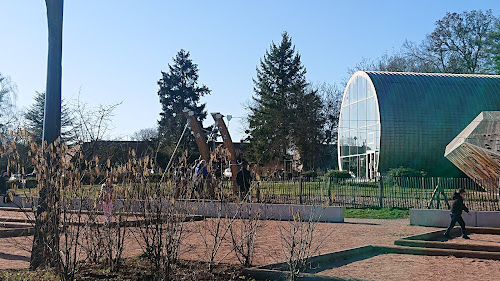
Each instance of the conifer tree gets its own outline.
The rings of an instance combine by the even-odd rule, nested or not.
[[[181,135],[187,121],[183,113],[184,108],[194,111],[201,123],[206,117],[205,104],[200,104],[200,98],[205,95],[210,94],[210,89],[204,85],[198,85],[198,66],[191,61],[190,57],[190,53],[181,49],[173,60],[173,64],[168,66],[168,72],[162,72],[162,77],[158,82],[159,88],[158,93],[162,107],[161,118],[159,122],[158,132],[158,136],[164,150],[167,155],[171,154],[177,142]],[[188,145],[195,148],[194,139],[189,133],[185,133],[183,140],[184,145]]]
[[[40,144],[42,140],[43,128],[43,124],[45,105],[45,100],[46,96],[45,92],[36,92],[34,98],[35,102],[29,107],[24,115],[24,117],[27,123],[27,126],[34,135],[34,141]],[[72,141],[76,140],[76,136],[73,127],[73,117],[71,114],[71,109],[68,108],[67,104],[62,103],[61,110],[61,139],[65,142]]]
[[[260,67],[257,68],[257,76],[254,80],[254,95],[252,104],[248,107],[250,111],[248,118],[249,128],[247,132],[249,142],[248,157],[252,160],[261,164],[273,161],[279,161],[289,157],[291,153],[299,153],[303,164],[311,161],[304,159],[310,156],[306,149],[310,143],[317,143],[319,136],[314,133],[310,135],[310,129],[316,132],[319,114],[313,113],[322,109],[321,101],[316,92],[307,92],[306,70],[301,61],[300,55],[296,53],[289,34],[284,31],[279,47],[273,42],[260,63]]]

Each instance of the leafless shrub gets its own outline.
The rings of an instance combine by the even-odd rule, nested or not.
[[[238,202],[233,205],[237,213],[237,217],[242,218],[246,217],[246,219],[242,219],[237,223],[230,224],[229,227],[231,240],[234,252],[239,262],[245,266],[251,266],[253,261],[254,253],[258,231],[261,225],[262,205],[255,205],[252,209],[252,205],[242,202]]]
[[[232,223],[235,221],[236,215],[230,216],[226,209],[227,203],[222,198],[218,201],[209,201],[206,205],[203,201],[199,201],[200,208],[215,208],[213,211],[215,215],[211,218],[207,218],[200,223],[196,224],[196,232],[198,233],[201,240],[203,249],[202,252],[202,257],[208,265],[209,270],[212,270],[214,265],[219,264],[227,255],[227,254],[221,258],[217,258],[217,255],[222,246],[224,241],[230,230]]]
[[[316,229],[319,224],[319,220],[321,216],[321,212],[313,211],[323,209],[312,206],[311,210],[308,214],[302,209],[294,209],[290,207],[290,212],[292,212],[292,219],[288,221],[284,221],[279,224],[279,230],[281,241],[281,247],[282,255],[286,258],[286,262],[288,266],[289,280],[294,280],[298,277],[299,272],[307,267],[309,259],[318,252],[319,248],[323,243],[328,235],[323,235],[323,239],[319,240],[316,245],[313,245],[313,240]]]
[[[154,275],[157,280],[169,280],[174,265],[177,261],[181,243],[185,236],[185,224],[188,216],[177,207],[174,200],[166,200],[167,196],[163,196],[162,188],[150,188],[147,192],[149,193],[147,199],[143,200],[138,215],[141,221],[138,225],[138,236],[143,242],[141,245],[146,256],[152,263],[155,269]]]
[[[101,263],[105,254],[104,239],[103,239],[105,228],[101,227],[100,223],[101,221],[99,214],[98,206],[98,201],[94,199],[91,199],[84,202],[84,209],[87,210],[87,222],[84,226],[82,230],[82,250],[83,250],[86,262],[96,264]]]

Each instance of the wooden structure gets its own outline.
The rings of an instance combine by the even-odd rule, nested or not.
[[[210,155],[208,146],[206,138],[203,132],[196,115],[194,112],[186,108],[183,111],[191,129],[193,133],[202,158],[208,162],[210,159]]]
[[[479,114],[461,133],[446,146],[445,157],[483,188],[489,191],[498,191],[500,175],[500,111],[484,111]]]
[[[230,154],[230,167],[232,175],[233,187],[233,192],[236,194],[240,191],[236,182],[236,177],[238,170],[237,159],[236,154],[233,143],[228,130],[223,119],[224,116],[220,113],[210,113],[215,121],[214,125],[220,133],[223,140],[224,145],[228,150]]]

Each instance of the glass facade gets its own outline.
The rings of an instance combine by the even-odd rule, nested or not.
[[[341,170],[348,171],[356,177],[373,179],[377,175],[378,159],[380,144],[380,119],[377,100],[374,87],[366,74],[361,73],[352,77],[349,82],[344,93],[339,120],[339,166]]]
[[[386,72],[358,71],[350,79],[344,92],[339,120],[338,143],[339,167],[357,177],[371,179],[394,168],[403,167],[426,172],[429,176],[446,177],[461,177],[465,175],[444,156],[446,146],[453,139],[482,111],[500,111],[500,75],[494,75]]]

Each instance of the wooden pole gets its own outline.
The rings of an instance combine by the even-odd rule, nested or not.
[[[218,113],[210,113],[215,121],[215,126],[220,132],[224,145],[228,149],[230,156],[230,160],[231,162],[230,167],[232,174],[233,190],[234,194],[238,194],[239,188],[236,182],[236,177],[238,170],[238,165],[236,165],[237,158],[233,143],[228,130],[223,119],[223,114],[216,112]]]
[[[193,133],[202,158],[208,162],[210,158],[209,150],[206,138],[202,130],[196,115],[194,112],[185,108],[183,112],[188,121],[187,121]]]

